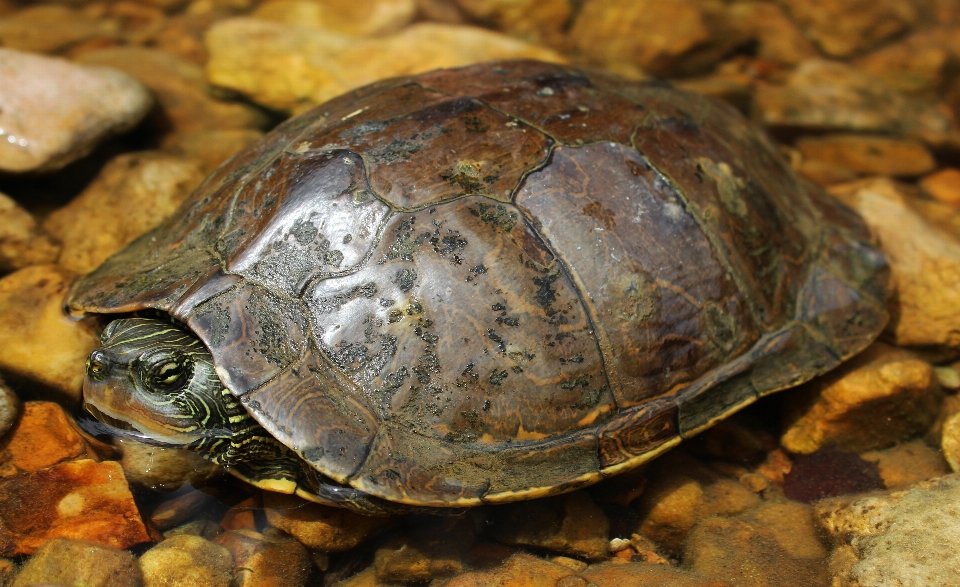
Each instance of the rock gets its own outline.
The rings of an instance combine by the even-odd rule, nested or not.
[[[688,535],[700,520],[713,515],[734,515],[755,505],[761,500],[757,495],[735,481],[721,478],[682,452],[674,451],[655,460],[648,487],[637,503],[642,522],[637,532],[660,546],[668,555],[679,555]]]
[[[951,75],[950,70],[955,59],[947,42],[929,30],[925,30],[892,44],[883,47],[851,62],[856,68],[880,80],[889,87],[903,92],[932,94],[939,90]]]
[[[942,426],[941,450],[944,458],[953,472],[960,472],[960,411],[947,417]]]
[[[817,57],[818,53],[810,40],[806,38],[778,4],[765,2],[737,2],[730,6],[731,16],[752,31],[757,43],[757,56],[779,63],[795,65],[805,60]]]
[[[935,169],[936,163],[930,151],[919,141],[887,137],[852,134],[836,134],[817,137],[802,137],[796,142],[796,147],[805,158],[844,167],[858,173],[869,175],[908,176],[917,176]]]
[[[233,562],[230,552],[223,547],[198,536],[186,535],[178,535],[164,540],[140,556],[140,566],[144,579],[144,587],[178,587],[195,586],[214,587],[231,587],[234,576]]]
[[[567,0],[455,0],[461,12],[472,20],[515,37],[519,37],[531,42],[555,46],[562,42],[564,28],[570,20],[572,13],[571,3]]]
[[[945,454],[932,448],[922,440],[918,439],[900,444],[884,450],[864,452],[861,456],[864,460],[877,463],[880,475],[884,482],[886,488],[892,490],[906,488],[931,478],[938,477],[950,472],[947,462],[944,460]]]
[[[465,24],[466,18],[462,13],[456,3],[448,0],[416,0],[419,15],[424,19],[428,21],[450,24]]]
[[[258,530],[254,511],[262,509],[262,500],[259,493],[234,505],[226,512],[220,522],[220,526],[225,530]]]
[[[141,572],[136,560],[130,553],[93,542],[60,538],[56,538],[43,545],[26,563],[10,587],[27,587],[52,583],[90,587],[141,587],[143,583]]]
[[[374,562],[377,579],[389,582],[424,582],[457,574],[464,570],[463,553],[472,545],[475,533],[473,521],[467,517],[454,518],[440,517],[409,518],[407,525],[411,527],[406,533],[391,540],[376,550]]]
[[[570,32],[571,41],[587,62],[618,70],[617,64],[626,64],[657,75],[667,77],[697,74],[707,71],[737,46],[749,40],[749,33],[732,20],[723,3],[715,0],[587,0],[583,4]]]
[[[928,195],[940,201],[960,208],[960,170],[953,168],[944,168],[923,178],[919,183],[920,188]]]
[[[793,19],[801,28],[826,54],[837,57],[847,57],[875,46],[912,26],[918,20],[918,14],[912,4],[895,0],[780,0]]]
[[[207,65],[207,75],[211,83],[240,92],[259,104],[275,109],[299,112],[356,87],[384,78],[421,72],[442,67],[455,67],[481,61],[512,58],[529,58],[562,63],[562,58],[552,51],[479,28],[429,23],[415,24],[396,34],[379,39],[358,39],[319,30],[245,18],[220,21],[209,29],[206,38],[210,59]]]
[[[209,129],[175,134],[163,143],[165,150],[194,161],[199,164],[204,172],[208,173],[238,152],[261,139],[264,133],[260,131],[251,129]]]
[[[787,587],[798,585],[809,587],[825,586],[829,584],[827,572],[827,552],[818,540],[810,506],[793,502],[767,502],[733,517],[710,517],[699,523],[692,533],[684,550],[683,567],[697,573],[745,587]]]
[[[225,531],[217,523],[209,519],[200,518],[186,522],[162,533],[164,539],[180,535],[187,535],[196,536],[213,541]]]
[[[935,224],[916,206],[917,202],[897,184],[887,179],[876,179],[835,186],[829,192],[859,212],[881,244],[891,266],[892,287],[896,294],[889,305],[891,320],[887,328],[897,346],[940,347],[953,351],[960,350],[960,237]],[[960,213],[938,215],[943,219],[960,220]]]
[[[960,476],[952,475],[921,483],[908,490],[867,497],[827,500],[817,505],[816,514],[821,525],[845,551],[846,561],[835,562],[833,585],[846,587],[922,585],[926,587],[946,587],[960,584],[960,511],[956,506],[960,497]]]
[[[814,159],[804,159],[796,169],[799,174],[819,185],[825,187],[849,182],[857,180],[859,176],[855,171],[843,166]]]
[[[24,379],[47,387],[57,392],[67,405],[76,405],[79,400],[84,374],[85,359],[99,344],[99,338],[91,326],[68,318],[63,313],[62,304],[67,289],[75,277],[71,272],[56,266],[43,265],[27,267],[0,279],[0,369]]]
[[[209,510],[215,501],[214,497],[198,490],[194,489],[184,492],[159,504],[150,514],[150,521],[157,529],[164,530],[180,525],[204,511]]]
[[[340,34],[361,37],[376,37],[394,33],[410,23],[416,14],[417,8],[415,0],[356,0],[349,2],[333,2],[318,0],[269,0],[256,8],[250,15],[254,18],[273,21],[285,24],[323,29]]]
[[[31,266],[55,262],[61,247],[40,229],[32,215],[18,205],[12,198],[0,192],[0,274]]]
[[[88,273],[101,264],[106,258],[167,218],[203,179],[203,172],[195,162],[164,153],[146,151],[124,154],[112,159],[84,191],[67,205],[52,213],[43,224],[45,230],[64,243],[59,263],[76,273]]]
[[[268,122],[265,114],[250,105],[214,99],[201,67],[176,56],[154,49],[138,47],[115,47],[82,53],[75,60],[86,65],[105,66],[121,70],[136,78],[152,91],[159,105],[151,114],[148,120],[156,133],[171,132],[190,132],[202,130],[257,129],[265,127]]]
[[[0,376],[0,439],[3,439],[16,422],[20,413],[21,405],[19,399],[12,389],[8,386],[4,380]],[[3,442],[7,442],[4,438]]]
[[[490,570],[468,572],[457,576],[445,583],[441,583],[436,587],[486,587],[494,585],[498,587],[557,587],[564,578],[577,575],[571,569],[563,565],[553,563],[525,553],[519,553],[512,556],[499,566]],[[585,582],[576,587],[586,587]]]
[[[89,460],[78,460],[59,464],[49,468],[0,479],[0,554],[7,556],[31,554],[52,538],[68,538],[94,541],[103,545],[124,549],[150,540],[118,463],[111,461],[99,463]]]
[[[233,587],[301,587],[305,584],[310,573],[312,564],[308,551],[298,542],[292,539],[266,536],[251,530],[233,530],[224,533],[217,537],[214,542],[226,548],[232,556],[238,572]]]
[[[826,446],[834,445],[841,450],[860,451],[888,446],[921,433],[935,420],[943,394],[936,382],[931,365],[908,351],[875,343],[863,352],[833,371],[784,396],[786,419],[785,431],[781,439],[782,447],[794,453],[808,454]]]
[[[599,587],[644,587],[648,586],[667,587],[732,587],[741,583],[730,583],[720,580],[715,577],[707,577],[680,569],[675,569],[662,565],[641,563],[623,564],[616,564],[608,562],[592,565],[582,572],[583,584],[579,585],[571,583],[569,587],[588,587],[593,584]],[[562,587],[559,582],[557,587]]]
[[[810,454],[798,455],[790,471],[785,475],[783,490],[785,497],[806,504],[810,504],[825,498],[858,493],[885,488],[877,463],[866,461],[855,453],[837,450],[833,445],[820,449]]]
[[[490,509],[492,524],[489,533],[499,542],[511,545],[529,546],[593,560],[600,560],[607,556],[609,521],[600,508],[583,492],[573,492],[559,497],[509,504]]]
[[[954,391],[960,389],[960,372],[953,366],[939,367],[934,367],[935,376],[943,389]]]
[[[153,102],[151,95],[138,81],[126,74],[107,68],[81,66],[62,60],[0,48],[0,78],[5,79],[0,94],[0,171],[15,172],[55,170],[85,155],[105,139],[133,128],[149,110]]]
[[[269,524],[293,536],[308,548],[329,552],[339,552],[353,548],[363,541],[376,529],[384,525],[387,519],[359,515],[349,510],[308,502],[298,497],[272,492],[264,492],[263,497],[267,520]]]
[[[958,134],[949,116],[936,108],[889,88],[879,81],[845,64],[814,59],[802,62],[787,78],[784,85],[758,84],[755,99],[756,117],[762,124],[776,128],[845,132],[875,132],[917,139],[933,146],[958,144]]]
[[[23,472],[36,471],[64,461],[87,455],[87,445],[61,407],[53,402],[30,401],[23,404],[23,413],[9,434],[0,441],[0,474],[7,476]]]
[[[120,23],[113,20],[100,20],[66,6],[51,4],[24,7],[10,15],[0,19],[0,46],[10,49],[40,53],[53,53],[75,44],[95,38],[112,39],[119,36]]]
[[[129,483],[133,485],[164,491],[174,491],[186,483],[196,486],[201,485],[222,474],[222,469],[194,451],[159,447],[142,443],[129,439],[118,439],[113,440],[122,452],[121,462]]]

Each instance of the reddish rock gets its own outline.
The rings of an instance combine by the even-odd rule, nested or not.
[[[255,510],[262,509],[262,500],[259,494],[252,497],[248,498],[233,506],[226,512],[220,522],[220,526],[225,530],[257,530],[255,515]]]
[[[0,474],[8,475],[45,468],[63,461],[79,457],[87,452],[87,445],[74,426],[72,422],[59,405],[51,402],[32,401],[24,403],[22,415],[15,425],[11,433],[0,442]]]
[[[295,537],[306,547],[327,552],[337,552],[351,549],[368,537],[375,529],[385,525],[387,519],[360,515],[349,510],[328,506],[306,501],[298,497],[266,491],[263,496],[267,520],[269,524]]]
[[[21,474],[0,480],[0,555],[11,556],[33,553],[47,541],[59,537],[91,541],[121,549],[148,542],[149,538],[119,464],[112,461],[99,463],[89,460],[80,460],[60,464],[50,468]]]
[[[827,447],[808,455],[799,455],[784,480],[784,493],[787,498],[804,503],[810,504],[825,498],[864,492],[884,488],[884,484],[876,463],[863,460],[856,453],[839,451],[832,447]]]

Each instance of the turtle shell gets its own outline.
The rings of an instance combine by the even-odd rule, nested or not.
[[[857,215],[797,178],[769,141],[730,107],[661,83],[634,82],[536,61],[500,62],[383,81],[346,94],[286,122],[215,171],[171,219],[118,253],[74,286],[67,303],[75,314],[115,314],[156,308],[189,326],[209,348],[223,382],[267,430],[330,479],[390,501],[429,506],[469,506],[559,493],[636,466],[766,394],[807,381],[866,347],[884,326],[888,268]]]

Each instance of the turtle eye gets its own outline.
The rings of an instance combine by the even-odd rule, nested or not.
[[[108,367],[104,353],[100,351],[95,351],[86,359],[86,373],[92,378],[98,380],[102,379],[107,375]]]
[[[187,361],[181,357],[171,357],[166,360],[158,362],[150,371],[148,376],[152,386],[159,390],[168,391],[177,390],[185,386],[189,377],[189,365]]]

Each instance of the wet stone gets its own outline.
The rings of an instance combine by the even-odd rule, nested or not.
[[[707,71],[736,46],[748,40],[748,31],[741,28],[730,18],[722,2],[681,0],[589,0],[582,5],[570,33],[571,39],[587,61],[624,73],[625,66],[667,77],[689,75]]]
[[[706,576],[730,582],[739,586],[751,587],[828,586],[827,551],[818,540],[811,507],[791,502],[768,502],[734,516],[706,518],[694,529],[684,550],[683,567]]]
[[[212,496],[198,490],[189,490],[171,499],[165,501],[158,505],[150,514],[150,522],[160,530],[165,530],[181,524],[202,512],[210,509],[215,502]]]
[[[471,20],[513,36],[548,46],[554,46],[562,42],[564,29],[571,16],[572,10],[571,3],[566,0],[455,0],[464,15]]]
[[[0,192],[0,274],[33,265],[45,264],[54,262],[59,254],[60,246],[41,230],[32,215],[17,204],[18,203],[11,198]]]
[[[780,63],[794,65],[818,55],[816,48],[787,15],[782,8],[775,3],[761,2],[733,3],[730,9],[732,17],[740,20],[750,29],[757,45],[757,57]]]
[[[924,432],[935,419],[943,396],[930,365],[908,351],[876,343],[862,353],[830,373],[809,383],[799,390],[785,394],[786,430],[781,439],[782,446],[791,452],[807,454],[833,444],[841,450],[859,451],[885,447]]]
[[[376,37],[396,32],[408,24],[416,16],[417,6],[415,0],[360,0],[349,2],[319,2],[315,0],[270,0],[259,5],[251,14],[254,18],[292,25],[322,29],[345,35],[361,37]]]
[[[122,452],[121,464],[129,482],[133,485],[164,491],[173,491],[188,483],[195,486],[201,485],[222,474],[222,469],[194,451],[160,447],[142,443],[129,439],[118,439],[113,442]]]
[[[376,551],[374,562],[377,578],[384,581],[419,582],[451,576],[462,572],[465,567],[463,559],[464,552],[472,546],[475,533],[474,520],[469,516],[453,517],[414,516],[402,520],[405,532],[389,540]]]
[[[950,46],[950,37],[956,35],[956,30],[944,29],[933,31],[928,29],[912,35],[900,41],[883,46],[875,51],[856,59],[852,63],[856,68],[873,76],[892,88],[900,91],[925,95],[934,94],[950,78],[952,65],[955,58]]]
[[[358,545],[377,529],[385,524],[387,519],[360,515],[346,509],[327,506],[306,501],[298,497],[271,492],[265,492],[263,497],[267,520],[269,524],[293,536],[308,548],[328,552],[338,552],[348,550]]]
[[[16,422],[21,410],[21,404],[19,399],[10,386],[0,377],[0,440],[10,431]]]
[[[228,550],[232,556],[237,572],[233,587],[300,587],[305,584],[310,573],[312,563],[307,549],[294,539],[267,536],[251,530],[231,530],[216,537],[215,542]]]
[[[576,575],[569,567],[547,561],[525,553],[519,553],[512,556],[499,566],[490,570],[474,571],[461,574],[446,582],[441,582],[437,587],[483,587],[494,585],[505,587],[555,587],[564,578]]]
[[[99,338],[91,326],[71,320],[64,315],[62,308],[63,298],[75,275],[57,266],[44,265],[24,268],[0,279],[0,370],[53,390],[66,405],[77,405],[82,386],[85,358],[99,345]]]
[[[570,587],[588,587],[592,585],[599,587],[639,587],[643,586],[672,587],[731,587],[740,583],[727,582],[711,576],[706,576],[683,569],[675,569],[663,565],[642,563],[618,564],[610,562],[593,565],[581,572],[583,583],[579,584],[570,583]],[[562,587],[558,581],[557,587]]]
[[[947,587],[960,583],[960,514],[956,506],[960,497],[960,476],[950,475],[921,483],[907,490],[858,498],[837,498],[816,504],[816,515],[822,528],[828,533],[843,552],[842,559],[831,561],[834,585],[840,587],[923,585],[933,587]]]
[[[864,460],[855,453],[838,450],[831,445],[808,455],[799,455],[784,479],[784,495],[790,499],[809,504],[824,498],[858,493],[885,488],[876,463]]]
[[[960,472],[960,411],[947,417],[942,426],[941,439],[941,449],[944,458],[953,472]]]
[[[230,507],[220,521],[220,526],[225,530],[257,530],[255,511],[262,508],[262,499],[260,494],[256,494]]]
[[[893,490],[906,488],[925,480],[944,475],[950,471],[945,459],[946,451],[941,452],[933,448],[924,441],[920,439],[902,443],[884,450],[864,452],[860,456],[867,461],[876,462],[882,479],[886,488]]]
[[[490,535],[503,544],[534,547],[591,560],[599,560],[606,557],[609,543],[609,521],[603,512],[585,492],[574,492],[558,497],[505,505],[491,509],[492,523]]]
[[[89,460],[79,460],[60,464],[46,469],[23,473],[0,480],[0,554],[8,556],[32,553],[49,540],[60,537],[91,540],[114,548],[127,548],[150,540],[119,465],[111,461],[100,463]]]
[[[211,541],[216,539],[224,531],[219,524],[209,519],[200,518],[191,520],[162,533],[162,537],[165,539],[180,535],[186,535],[197,536]]]
[[[563,59],[553,51],[475,27],[422,23],[410,26],[395,34],[377,39],[358,39],[320,30],[246,18],[222,20],[211,27],[206,37],[210,58],[207,68],[208,78],[214,84],[239,92],[257,103],[274,109],[299,112],[356,87],[384,78],[426,71],[441,67],[454,67],[481,61],[511,58],[529,58],[560,63]],[[312,55],[310,60],[301,59],[304,54]]]
[[[821,161],[867,175],[908,176],[918,176],[935,169],[935,162],[931,153],[924,145],[917,141],[877,136],[850,134],[841,134],[818,137],[804,137],[797,141],[796,148],[808,159]]]
[[[794,20],[801,28],[826,54],[836,57],[846,57],[870,48],[910,27],[919,18],[913,4],[892,0],[781,0],[783,5]]]
[[[233,560],[229,551],[223,547],[198,536],[178,535],[164,540],[143,554],[139,561],[144,580],[144,587],[181,587],[189,585],[202,585],[206,587],[230,587],[234,578]]]
[[[93,18],[82,11],[66,6],[49,4],[29,6],[0,19],[0,45],[9,49],[39,53],[51,53],[94,38],[109,39],[117,37],[119,32],[119,23],[115,20]]]
[[[175,134],[166,141],[163,148],[167,151],[194,161],[199,164],[204,172],[208,173],[235,154],[261,139],[264,133],[258,130],[250,129],[210,129]]]
[[[46,584],[81,585],[85,587],[139,587],[143,585],[143,579],[136,559],[128,552],[93,542],[62,538],[57,538],[46,543],[28,560],[12,583],[12,587],[25,587]]]
[[[896,304],[890,306],[891,321],[887,328],[897,345],[935,348],[960,349],[960,268],[960,233],[944,230],[934,222],[958,222],[960,214],[947,205],[931,217],[923,213],[918,201],[902,186],[887,179],[876,179],[835,186],[829,192],[859,212],[883,247],[891,268],[893,289],[897,292]]]
[[[928,175],[920,180],[919,185],[923,192],[939,201],[955,206],[960,207],[960,169],[952,168],[944,168]]]
[[[152,106],[153,100],[148,90],[135,79],[124,73],[111,69],[76,65],[67,61],[0,48],[0,76],[6,81],[0,89],[0,172],[34,172],[55,170],[85,155],[105,139],[133,128]]]
[[[813,59],[805,61],[789,74],[784,85],[759,84],[755,96],[756,118],[764,125],[776,128],[844,132],[874,132],[917,139],[933,146],[958,143],[956,128],[948,116],[936,108],[885,86],[882,82],[843,63]]]
[[[7,476],[23,472],[39,470],[67,460],[79,457],[87,452],[86,444],[72,423],[69,417],[60,406],[52,402],[30,401],[23,405],[22,415],[15,423],[11,432],[0,441],[0,474]]]
[[[203,174],[198,165],[192,161],[167,154],[147,151],[121,155],[111,160],[85,190],[68,204],[51,214],[43,224],[45,230],[63,243],[60,264],[77,273],[88,273],[101,264],[106,258],[161,222],[174,212],[191,191],[203,180]]]

